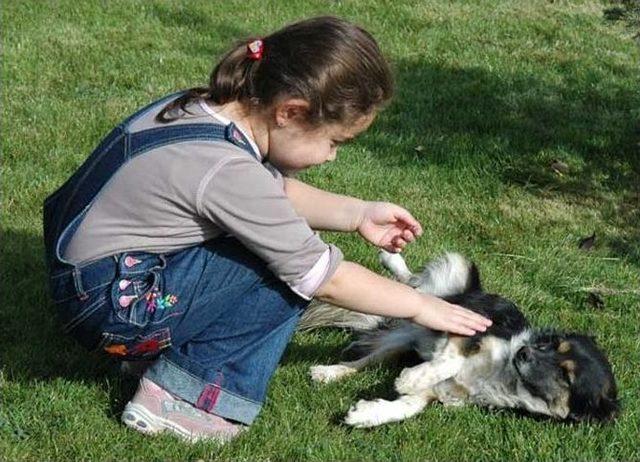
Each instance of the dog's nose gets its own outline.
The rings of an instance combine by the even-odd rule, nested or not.
[[[517,360],[523,362],[527,362],[531,360],[533,356],[533,352],[531,348],[526,346],[520,348],[516,354],[516,356]]]

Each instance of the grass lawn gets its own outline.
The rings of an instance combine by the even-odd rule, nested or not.
[[[640,460],[640,379],[636,369],[640,355],[640,114],[639,49],[633,38],[638,21],[627,21],[601,1],[354,1],[164,1],[12,0],[2,4],[2,228],[0,334],[0,460],[509,460]],[[41,228],[42,200],[68,177],[112,126],[140,105],[174,90],[205,83],[215,59],[235,39],[272,30],[290,21],[320,13],[340,14],[369,28],[395,67],[398,95],[367,133],[342,151],[337,161],[304,174],[303,179],[332,191],[402,203],[424,224],[425,235],[405,252],[413,267],[446,249],[460,251],[478,262],[487,288],[516,300],[534,323],[590,332],[608,352],[617,378],[624,411],[617,423],[604,427],[588,424],[566,425],[471,407],[456,409],[433,406],[414,419],[370,430],[354,430],[339,423],[350,405],[361,398],[390,395],[396,370],[375,368],[339,383],[319,387],[309,382],[309,365],[333,362],[350,339],[346,333],[328,330],[296,334],[272,383],[265,407],[250,431],[223,448],[210,444],[188,445],[170,437],[146,438],[121,426],[118,419],[136,384],[118,374],[114,362],[89,354],[61,334],[47,295]],[[325,234],[326,239],[341,246],[347,258],[377,269],[375,250],[353,235]],[[579,250],[579,240],[596,232],[594,249]],[[603,307],[588,301],[592,291],[603,300]]]

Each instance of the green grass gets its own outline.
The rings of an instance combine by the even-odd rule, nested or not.
[[[629,1],[611,4],[594,1],[375,1],[226,1],[221,9],[209,1],[15,1],[2,4],[3,55],[2,82],[2,295],[0,335],[0,460],[566,460],[639,460],[640,404],[637,364],[640,353],[640,185],[638,48],[633,38],[638,21],[620,20]],[[295,336],[274,378],[264,410],[248,432],[222,449],[213,444],[187,445],[170,437],[146,438],[124,428],[117,420],[136,383],[119,376],[113,363],[85,352],[61,334],[47,296],[40,222],[42,200],[71,174],[111,126],[137,107],[162,94],[204,83],[217,56],[238,37],[273,30],[289,21],[320,13],[333,13],[363,24],[375,35],[395,68],[398,96],[367,133],[341,153],[337,162],[306,173],[304,179],[321,187],[366,198],[379,198],[404,204],[424,223],[425,235],[405,252],[414,267],[445,249],[461,251],[479,263],[487,288],[513,298],[536,324],[591,332],[609,354],[617,378],[624,411],[617,423],[604,427],[587,424],[565,425],[476,408],[448,409],[436,405],[409,421],[370,430],[353,430],[339,423],[349,406],[360,398],[390,395],[395,370],[376,368],[337,384],[317,387],[307,379],[309,365],[334,361],[349,339],[346,333],[325,330]],[[374,249],[350,235],[326,234],[351,259],[377,269]],[[596,231],[596,247],[587,253],[576,248],[579,239]],[[600,291],[605,308],[595,309],[586,302],[588,287]],[[548,167],[555,158],[568,164],[569,172],[559,175]]]

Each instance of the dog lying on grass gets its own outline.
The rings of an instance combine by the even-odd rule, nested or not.
[[[347,349],[358,359],[333,365],[313,366],[310,371],[313,381],[325,383],[335,381],[354,373],[368,365],[385,361],[403,353],[415,352],[422,362],[404,369],[394,383],[399,396],[394,402],[380,399],[372,401],[361,400],[351,407],[345,420],[349,426],[370,427],[405,419],[418,414],[431,402],[438,401],[446,405],[474,404],[491,408],[513,408],[558,419],[608,421],[615,417],[619,410],[615,381],[608,360],[590,336],[530,327],[525,317],[514,303],[498,295],[484,293],[477,268],[458,254],[450,253],[428,264],[421,274],[412,274],[401,255],[383,252],[380,257],[382,264],[401,281],[421,292],[435,295],[479,313],[494,322],[486,332],[466,337],[431,330],[404,320],[355,313],[327,304],[310,306],[301,322],[300,329],[327,326],[354,328],[361,336]]]

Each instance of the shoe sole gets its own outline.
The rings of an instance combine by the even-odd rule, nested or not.
[[[192,435],[192,433],[183,427],[175,423],[151,413],[148,409],[141,405],[133,403],[128,403],[125,407],[121,419],[124,425],[137,431],[149,435],[156,435],[167,431],[191,442],[196,442],[199,438]]]

